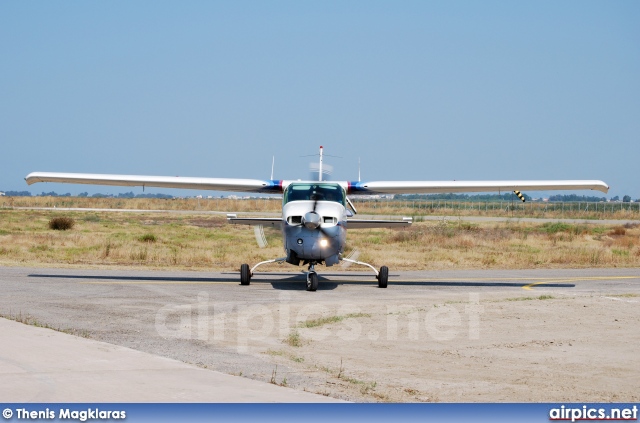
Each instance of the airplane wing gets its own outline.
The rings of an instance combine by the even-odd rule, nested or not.
[[[367,219],[351,219],[351,218],[347,220],[347,229],[359,229],[382,228],[398,228],[407,227],[412,224],[412,217],[403,217],[403,220],[389,220]]]
[[[72,183],[81,184],[125,186],[134,186],[191,189],[242,192],[269,193],[282,193],[282,181],[266,180],[219,178],[210,178],[167,176],[150,176],[128,175],[68,173],[40,172],[32,172],[25,179],[28,185],[39,182]]]
[[[239,192],[274,193],[281,193],[283,187],[291,181],[220,178],[206,178],[192,177],[95,174],[40,172],[32,172],[25,179],[28,185],[39,182],[71,183],[80,184],[153,187],[226,191]],[[385,194],[423,194],[434,193],[511,191],[516,190],[525,191],[568,190],[596,190],[607,193],[609,188],[607,184],[598,180],[553,180],[551,181],[390,181],[350,182],[344,183],[350,195]]]
[[[467,192],[488,192],[501,191],[508,192],[516,190],[521,191],[573,190],[597,190],[607,194],[609,189],[608,185],[602,181],[596,180],[537,180],[521,181],[515,180],[513,181],[389,181],[355,182],[348,182],[348,194],[353,195],[384,194],[421,194]]]
[[[239,218],[234,214],[227,214],[227,219],[228,223],[234,224],[251,225],[261,225],[267,227],[272,227],[280,229],[282,224],[282,218],[263,218],[255,217]]]

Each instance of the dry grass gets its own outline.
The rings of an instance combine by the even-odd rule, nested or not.
[[[237,270],[241,263],[255,263],[283,255],[280,231],[264,229],[269,245],[264,250],[257,247],[252,227],[227,225],[223,216],[157,214],[36,211],[0,209],[0,265],[65,266],[130,266],[203,270]],[[417,222],[409,228],[397,231],[384,229],[349,231],[347,252],[357,248],[361,253],[359,259],[378,266],[385,265],[397,270],[500,268],[524,268],[640,266],[640,228],[636,225],[616,226],[555,223],[472,223],[460,221],[438,221],[434,222]],[[47,222],[56,217],[70,217],[77,223],[73,229],[65,231],[50,231]],[[275,264],[263,270],[284,268]],[[295,271],[294,267],[287,265],[284,269]],[[356,265],[350,270],[363,270]]]
[[[419,216],[441,216],[445,215],[468,216],[530,217],[541,218],[616,219],[640,219],[640,205],[633,203],[554,203],[488,202],[430,201],[395,200],[391,201],[375,201],[352,197],[360,214]],[[197,199],[100,198],[86,197],[59,197],[39,196],[37,197],[3,197],[0,201],[0,208],[21,207],[92,208],[150,210],[190,210],[244,212],[281,212],[281,200],[275,196],[268,198],[244,200],[237,200],[225,198]]]

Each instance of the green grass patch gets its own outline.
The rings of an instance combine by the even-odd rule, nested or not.
[[[98,222],[101,220],[99,216],[94,214],[89,214],[91,215],[84,216],[82,219],[83,221],[88,222]]]
[[[300,334],[296,331],[292,331],[284,341],[284,342],[290,346],[295,347],[301,347],[302,345],[302,341],[300,337]]]
[[[523,301],[540,300],[544,300],[555,299],[555,297],[551,295],[541,295],[537,297],[519,297],[507,298],[502,301]]]
[[[298,327],[307,328],[312,328],[321,326],[327,324],[336,323],[348,318],[371,317],[371,315],[366,313],[353,313],[348,315],[340,316],[336,316],[324,317],[316,319],[306,321],[299,324]]]
[[[157,237],[153,234],[149,233],[143,235],[138,238],[138,241],[143,242],[150,243],[154,243],[157,241]]]
[[[36,253],[40,252],[47,251],[50,249],[48,245],[43,244],[41,245],[33,246],[28,249],[28,251],[32,253]]]
[[[629,252],[628,250],[614,249],[611,250],[612,254],[623,257],[628,257],[630,253]]]
[[[555,299],[555,297],[551,295],[541,295],[536,299],[541,300]]]
[[[555,222],[553,223],[546,223],[541,226],[541,231],[546,233],[553,234],[560,232],[569,232],[572,227],[572,225],[560,222]]]

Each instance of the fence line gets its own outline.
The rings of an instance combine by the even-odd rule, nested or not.
[[[356,206],[373,209],[385,208],[396,209],[408,209],[415,210],[418,215],[421,211],[429,213],[435,211],[441,210],[464,211],[481,213],[498,212],[507,212],[517,214],[533,214],[550,212],[554,213],[583,214],[612,214],[620,212],[640,213],[640,202],[634,202],[526,202],[501,200],[497,201],[471,201],[449,200],[410,200],[388,199],[364,199],[356,197],[352,199]]]
[[[518,200],[475,201],[418,199],[414,200],[365,198],[354,196],[351,198],[359,212],[374,214],[404,214],[417,215],[440,214],[497,215],[508,216],[555,217],[570,216],[578,218],[591,218],[596,219],[606,216],[614,216],[618,218],[640,219],[640,202],[629,203],[621,202],[533,202],[522,203]],[[281,210],[281,199],[271,198],[236,199],[230,198],[147,199],[56,197],[4,197],[0,198],[0,208],[25,207],[66,207],[105,208],[113,209],[126,208],[145,210],[192,210],[277,212]]]

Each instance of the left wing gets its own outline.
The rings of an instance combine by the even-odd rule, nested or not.
[[[32,172],[25,179],[28,185],[39,182],[47,182],[122,186],[134,186],[191,189],[197,189],[238,192],[273,193],[282,193],[282,181],[272,180],[239,179],[227,178],[211,178],[168,176],[151,176],[129,175],[98,174],[41,172]]]

